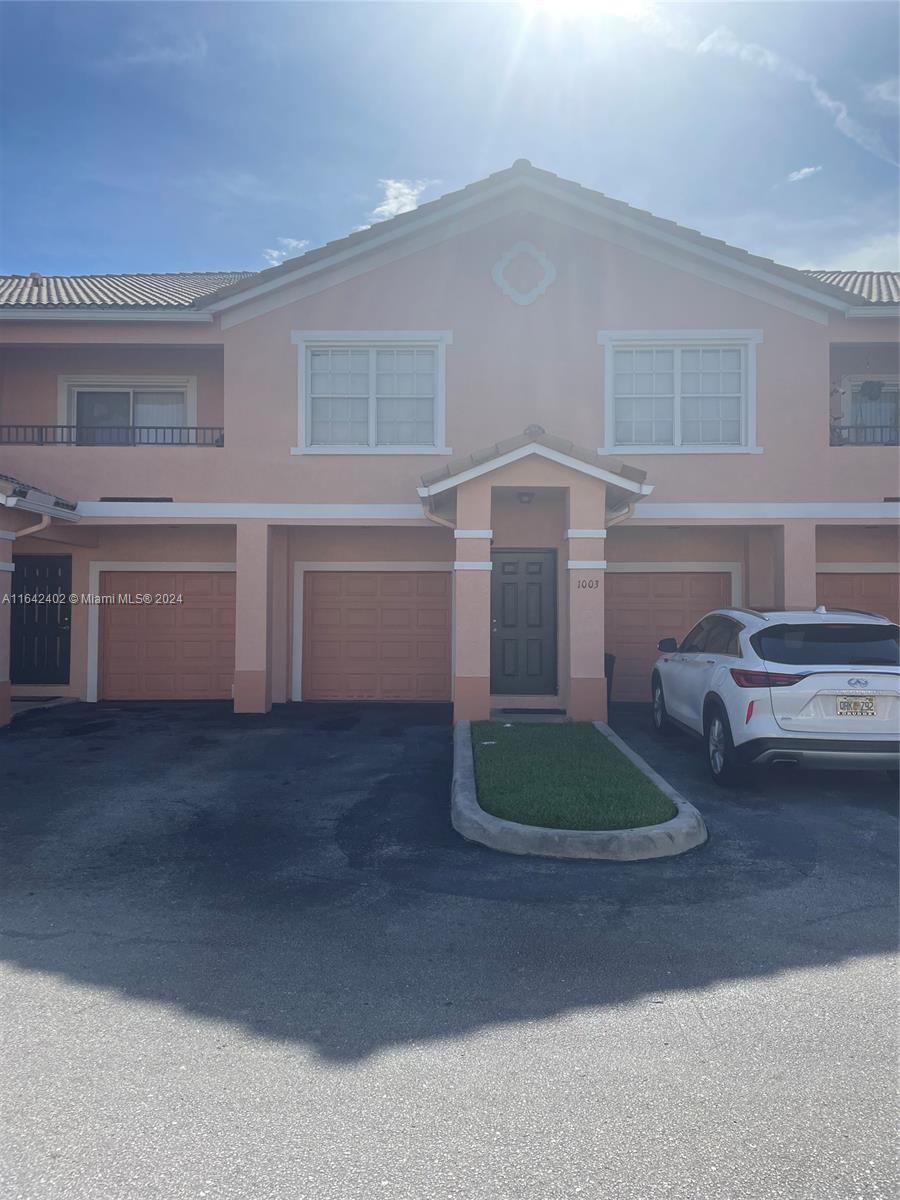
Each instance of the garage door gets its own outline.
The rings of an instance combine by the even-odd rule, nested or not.
[[[349,699],[447,701],[450,697],[451,572],[309,572],[305,573],[302,698],[312,700]]]
[[[114,572],[101,574],[101,593],[105,595],[181,595],[181,603],[140,605],[119,603],[101,608],[100,698],[123,700],[174,699],[230,699],[234,673],[235,576],[233,572],[193,572],[180,573],[154,572]]]
[[[613,701],[649,701],[650,671],[658,654],[657,641],[668,636],[682,637],[708,611],[731,604],[731,581],[729,573],[698,572],[622,573],[608,572],[606,579],[606,650],[616,656],[612,697]]]
[[[839,607],[860,609],[888,616],[896,621],[900,621],[900,575],[892,573],[818,573],[817,578],[817,598],[819,603],[829,607]]]

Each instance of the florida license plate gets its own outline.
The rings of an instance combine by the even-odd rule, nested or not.
[[[837,701],[837,715],[845,717],[873,717],[877,714],[875,698],[868,696],[838,696]]]

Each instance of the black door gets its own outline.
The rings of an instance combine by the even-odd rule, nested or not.
[[[12,684],[65,684],[69,682],[71,606],[68,599],[72,573],[70,556],[14,556],[15,569],[12,589],[15,599],[11,607],[11,637],[10,678]]]
[[[495,694],[553,694],[557,689],[556,576],[556,552],[552,550],[497,550],[492,552],[491,595],[491,691]]]

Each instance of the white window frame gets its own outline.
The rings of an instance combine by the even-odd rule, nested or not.
[[[598,447],[598,453],[615,455],[676,454],[734,454],[763,453],[762,448],[757,445],[757,347],[763,340],[763,330],[710,329],[712,330],[598,331],[597,342],[603,347],[604,445]],[[651,349],[693,349],[702,347],[741,348],[744,360],[741,408],[741,443],[732,445],[704,444],[643,445],[629,443],[617,444],[615,438],[614,352],[618,350]],[[673,414],[676,440],[680,429],[680,396],[676,396]]]
[[[62,375],[58,377],[58,424],[74,426],[77,422],[75,393],[79,391],[106,391],[179,390],[185,393],[185,424],[174,428],[184,428],[197,427],[197,376],[116,375],[92,374],[88,375]],[[133,396],[130,421],[133,423]]]
[[[446,346],[452,343],[452,331],[292,331],[291,340],[298,350],[298,444],[291,448],[291,455],[452,455],[452,450],[446,446],[446,411],[445,354]],[[434,445],[342,445],[309,445],[309,350],[336,348],[354,349],[392,348],[435,349]]]

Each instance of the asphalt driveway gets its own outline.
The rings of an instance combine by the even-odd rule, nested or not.
[[[622,708],[615,727],[703,810],[712,833],[708,846],[677,859],[628,865],[509,858],[458,840],[448,822],[449,711],[426,706],[302,705],[260,717],[231,715],[227,705],[105,705],[28,712],[0,737],[0,973],[3,1064],[0,1188],[9,1200],[178,1200],[189,1197],[430,1200],[607,1197],[617,1200],[806,1200],[893,1197],[896,824],[891,786],[883,776],[778,776],[726,794],[706,782],[701,752],[687,738],[659,744],[644,733],[644,712]]]

